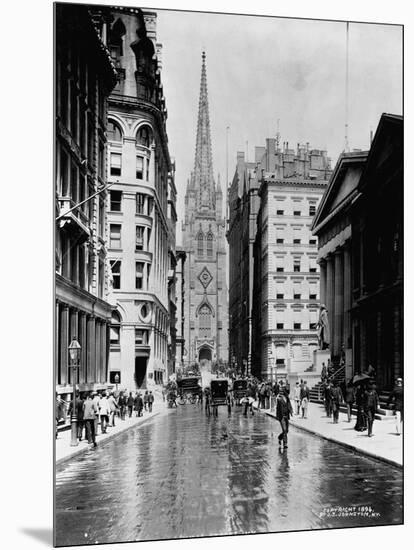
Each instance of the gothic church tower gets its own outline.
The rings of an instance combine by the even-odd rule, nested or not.
[[[226,275],[225,220],[223,216],[223,197],[219,177],[216,184],[213,173],[212,153],[207,88],[205,55],[203,51],[194,169],[187,184],[185,199],[185,216],[183,224],[183,246],[187,254],[185,279],[186,285],[184,320],[186,351],[184,359],[186,367],[197,362],[202,368],[215,363],[227,362],[228,357],[228,303]]]

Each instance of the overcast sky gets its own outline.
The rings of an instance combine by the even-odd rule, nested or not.
[[[278,118],[281,140],[296,148],[297,143],[309,142],[311,147],[326,149],[334,164],[344,148],[346,49],[346,23],[266,17],[166,11],[157,10],[157,40],[163,44],[163,66],[162,77],[168,112],[167,128],[171,155],[176,159],[176,183],[178,191],[178,213],[181,218],[187,177],[193,169],[201,68],[201,53],[205,49],[212,139],[214,174],[220,172],[223,189],[226,176],[226,127],[230,126],[228,162],[229,180],[234,173],[236,152],[248,148],[248,158],[253,161],[254,145],[264,145],[265,137],[275,137]],[[400,26],[357,23],[349,23],[349,148],[369,148],[370,129],[375,131],[382,112],[402,114],[402,31]]]

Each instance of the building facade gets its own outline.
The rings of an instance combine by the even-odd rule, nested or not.
[[[113,305],[110,344],[110,380],[119,375],[121,387],[132,390],[162,383],[173,368],[175,325],[173,306],[174,294],[175,244],[175,209],[176,193],[174,181],[174,165],[170,158],[166,128],[167,113],[161,80],[161,45],[156,42],[156,14],[133,8],[112,8],[111,23],[108,33],[108,43],[112,59],[118,73],[118,83],[109,98],[108,118],[109,170],[108,180],[111,185],[108,200],[108,257],[111,274],[110,300]]]
[[[185,365],[198,364],[211,365],[215,363],[227,363],[228,355],[228,315],[227,302],[225,222],[223,214],[223,197],[219,180],[215,183],[213,170],[205,59],[205,53],[203,52],[194,168],[187,186],[185,198],[185,216],[182,227],[183,235],[183,248],[186,253],[185,276],[186,284],[184,320],[184,335],[186,343]]]
[[[330,161],[325,151],[309,149],[309,144],[298,146],[296,152],[285,143],[280,149],[276,140],[268,139],[257,172],[260,202],[257,218],[257,229],[254,251],[253,349],[252,370],[263,378],[275,380],[278,375],[285,376],[301,373],[312,366],[313,352],[318,347],[316,324],[318,320],[319,296],[319,271],[317,263],[317,239],[311,235],[311,223],[331,174]]]
[[[184,362],[185,344],[185,331],[184,327],[185,321],[185,288],[186,284],[185,277],[185,269],[186,253],[181,247],[177,247],[176,252],[176,259],[177,263],[176,270],[176,318],[177,322],[176,327],[176,372],[182,372],[185,366]]]
[[[252,326],[253,294],[253,263],[254,259],[253,250],[257,228],[257,215],[260,204],[256,174],[257,166],[261,159],[256,158],[256,162],[246,162],[244,152],[238,152],[235,174],[228,192],[228,221],[227,238],[229,245],[229,362],[233,371],[239,374],[248,375],[252,372]],[[255,365],[253,365],[253,372],[255,372]]]
[[[346,377],[351,378],[353,374],[367,370],[370,363],[377,372],[376,381],[379,389],[390,389],[393,385],[395,377],[403,375],[403,246],[403,178],[402,174],[403,124],[402,117],[383,113],[369,152],[355,152],[341,155],[328,188],[315,218],[312,230],[319,239],[318,261],[321,267],[321,298],[327,305],[332,334],[331,357],[333,362],[337,362],[344,349],[346,362]]]
[[[68,345],[75,336],[82,347],[80,366],[75,376],[80,391],[105,388],[108,378],[109,327],[111,316],[111,307],[107,302],[108,278],[107,268],[105,191],[97,193],[106,185],[107,144],[105,135],[106,129],[106,109],[107,97],[116,83],[116,72],[109,55],[105,40],[106,30],[106,10],[89,12],[86,6],[65,4],[56,4],[56,124],[55,128],[56,144],[56,256],[55,373],[56,390],[63,399],[69,399],[72,391],[73,376],[68,364]]]

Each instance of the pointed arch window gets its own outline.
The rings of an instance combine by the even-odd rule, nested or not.
[[[122,141],[122,131],[119,125],[115,122],[111,120],[108,121],[107,130],[107,136],[109,141],[120,142]]]
[[[147,125],[142,125],[138,130],[136,136],[136,144],[139,145],[149,148],[153,140],[153,133],[151,128]]]
[[[211,323],[212,313],[210,308],[206,303],[199,309],[199,336],[203,338],[204,337],[208,338],[211,337]]]
[[[213,256],[213,235],[210,231],[207,235],[206,239],[207,251],[207,257],[212,258]]]
[[[201,231],[198,233],[197,240],[197,252],[198,256],[203,256],[204,250],[204,237],[202,232]]]

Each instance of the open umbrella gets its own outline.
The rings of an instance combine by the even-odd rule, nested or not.
[[[357,374],[353,377],[352,382],[354,384],[358,384],[366,382],[372,379],[371,378],[369,375],[368,375],[364,373],[360,374]]]

